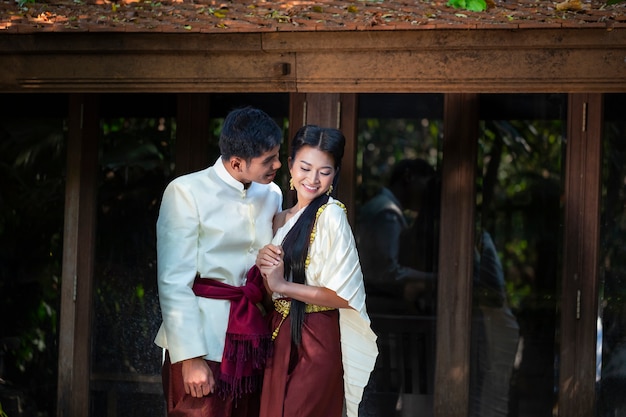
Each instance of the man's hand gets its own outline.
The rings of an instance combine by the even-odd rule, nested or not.
[[[205,360],[200,357],[182,361],[182,373],[185,391],[185,392],[193,397],[199,398],[214,392],[215,388],[215,380],[212,372]]]

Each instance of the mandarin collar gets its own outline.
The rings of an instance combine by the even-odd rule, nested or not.
[[[236,189],[241,193],[245,193],[246,191],[243,184],[232,176],[225,168],[223,160],[220,155],[214,165],[215,171],[219,178],[223,180],[226,184]]]

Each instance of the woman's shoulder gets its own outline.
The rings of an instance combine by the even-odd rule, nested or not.
[[[328,211],[336,215],[339,214],[347,214],[347,209],[345,205],[340,201],[333,198],[329,198],[328,202],[319,208],[318,213],[325,211]]]
[[[329,223],[333,225],[337,225],[344,221],[347,221],[347,211],[346,207],[343,203],[338,200],[330,198],[327,203],[321,206],[318,210],[316,217],[316,222],[322,222],[325,224]]]
[[[273,231],[276,235],[276,231],[285,224],[288,212],[287,210],[283,210],[275,215],[273,219]]]

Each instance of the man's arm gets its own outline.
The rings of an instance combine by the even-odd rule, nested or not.
[[[197,298],[191,288],[197,272],[197,261],[199,221],[196,202],[187,184],[176,181],[168,186],[164,193],[157,225],[158,286],[160,303],[168,350],[173,363],[186,359],[205,356],[208,352],[204,340],[204,330]]]

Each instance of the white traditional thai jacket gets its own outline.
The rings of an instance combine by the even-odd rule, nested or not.
[[[195,297],[192,287],[196,274],[203,278],[219,280],[231,285],[242,286],[245,282],[246,273],[255,263],[258,250],[272,240],[272,218],[282,207],[282,194],[279,187],[273,183],[268,185],[252,183],[247,190],[227,172],[220,157],[213,166],[201,171],[178,177],[167,186],[163,196],[157,226],[158,283],[159,297],[163,321],[155,340],[156,345],[168,349],[172,364],[196,356],[221,363],[229,314],[230,301]]]

